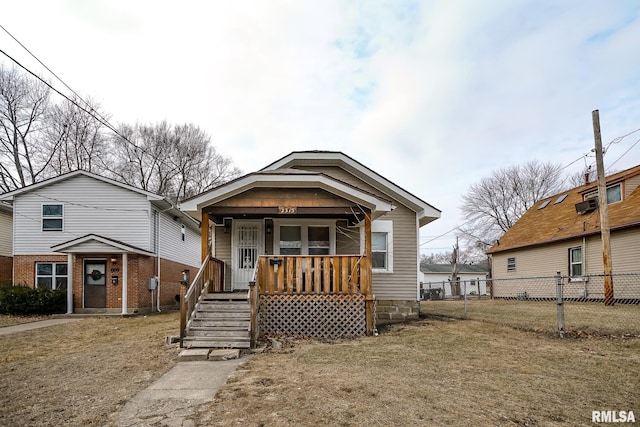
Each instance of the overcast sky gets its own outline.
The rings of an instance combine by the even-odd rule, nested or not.
[[[434,239],[463,223],[459,213],[461,198],[471,184],[499,168],[535,159],[569,165],[566,170],[574,173],[595,161],[592,156],[582,157],[593,148],[592,110],[599,109],[604,144],[640,127],[640,3],[636,1],[488,1],[228,1],[0,0],[0,23],[74,90],[97,101],[113,122],[193,122],[210,133],[214,146],[248,174],[295,150],[341,150],[442,211],[442,218],[421,229],[422,253],[449,251],[455,239],[453,233]],[[640,164],[640,132],[611,145],[605,157],[605,166],[617,170]],[[65,92],[69,92],[1,29],[0,48]]]

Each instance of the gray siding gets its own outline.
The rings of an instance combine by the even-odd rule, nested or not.
[[[174,220],[171,216],[164,213],[160,213],[160,225],[159,248],[161,258],[173,261],[198,268],[201,263],[200,253],[201,249],[200,247],[201,241],[200,234],[185,225],[185,241],[182,240],[182,223],[180,219]]]
[[[11,257],[13,252],[13,218],[11,214],[3,210],[0,210],[0,256],[6,256]]]
[[[14,203],[15,223],[15,242],[14,247],[16,255],[45,254],[53,254],[50,247],[92,233],[120,241],[150,251],[150,203],[144,195],[85,176],[79,175],[15,197]],[[41,213],[43,204],[54,204],[61,202],[64,206],[64,231],[42,231]]]
[[[417,296],[419,284],[418,251],[418,241],[417,214],[404,206],[398,206],[395,210],[381,218],[381,220],[393,220],[393,273],[373,273],[373,292],[378,300],[417,300]]]
[[[378,220],[393,220],[393,273],[373,273],[373,291],[377,299],[384,300],[417,300],[420,279],[418,263],[418,237],[417,214],[412,210],[395,202],[399,206],[393,211]],[[312,167],[306,166],[300,169],[323,173],[361,189],[384,198],[390,197],[341,168],[337,167]]]

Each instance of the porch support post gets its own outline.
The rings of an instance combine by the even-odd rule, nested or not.
[[[201,230],[201,259],[204,263],[209,253],[209,213],[202,211]]]
[[[67,265],[68,263],[67,270],[67,314],[73,314],[73,254],[68,252],[67,259]]]
[[[373,314],[373,308],[374,298],[372,292],[372,249],[371,218],[370,213],[366,213],[364,220],[364,257],[362,263],[362,267],[361,275],[362,281],[361,286],[361,290],[365,295],[366,323],[366,333],[369,335],[373,333],[373,327],[374,323]]]
[[[127,314],[127,308],[128,304],[127,300],[128,284],[128,254],[123,252],[122,257],[122,314]]]

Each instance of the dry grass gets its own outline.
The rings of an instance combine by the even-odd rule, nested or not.
[[[512,326],[528,330],[541,331],[552,333],[557,333],[557,306],[555,302],[542,302],[530,301],[478,299],[471,298],[467,299],[467,318]],[[587,334],[595,333],[602,335],[633,335],[640,336],[640,305],[619,304],[612,306],[606,306],[601,303],[565,302],[564,306],[565,330],[570,333]],[[423,313],[459,318],[463,318],[464,312],[464,302],[460,300],[446,300],[444,301],[423,301],[420,308]]]
[[[279,351],[255,356],[219,392],[214,402],[201,408],[198,426],[305,426],[320,425],[343,426],[435,425],[478,426],[494,425],[515,426],[567,426],[591,424],[591,411],[610,409],[640,411],[640,339],[560,339],[492,324],[469,321],[424,321],[396,328],[379,336],[328,344],[309,342]]]
[[[0,336],[0,391],[0,425],[57,426],[63,425],[76,426],[105,425],[109,415],[128,399],[150,384],[175,363],[177,350],[164,344],[164,336],[177,334],[178,328],[178,314],[174,312],[127,318],[115,317],[86,319],[76,322],[8,335]]]

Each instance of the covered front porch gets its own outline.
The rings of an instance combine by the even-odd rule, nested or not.
[[[301,174],[297,172],[283,182],[281,174],[252,174],[228,185],[226,189],[216,189],[188,201],[180,208],[197,212],[202,221],[202,243],[203,265],[197,277],[184,292],[183,334],[197,311],[198,299],[207,294],[227,292],[245,292],[250,303],[252,343],[261,334],[277,333],[308,336],[334,337],[370,334],[375,330],[375,297],[372,290],[372,220],[393,210],[391,203],[351,186],[321,174]]]

